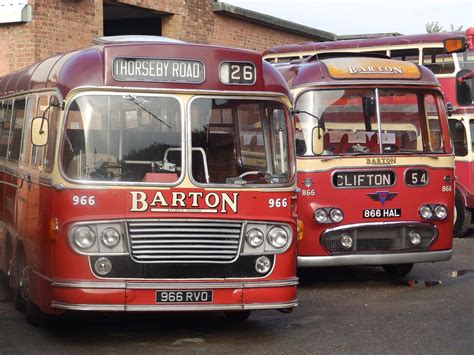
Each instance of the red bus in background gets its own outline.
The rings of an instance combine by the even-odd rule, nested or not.
[[[303,238],[298,244],[298,265],[302,267],[352,265],[381,265],[389,274],[397,276],[407,275],[415,263],[450,260],[452,253],[452,227],[454,212],[454,159],[443,97],[438,83],[432,72],[416,64],[384,58],[352,54],[321,54],[300,63],[281,65],[279,69],[289,84],[294,98],[296,118],[296,143],[298,186],[301,190],[298,199],[298,217],[304,224]]]
[[[0,269],[9,276],[16,309],[25,310],[28,322],[38,324],[46,315],[57,315],[67,310],[88,311],[225,311],[229,319],[246,320],[251,310],[270,309],[289,311],[297,305],[295,190],[295,165],[289,91],[280,74],[257,53],[229,48],[156,41],[118,42],[107,38],[96,46],[53,57],[0,79]]]
[[[454,225],[454,236],[461,237],[465,235],[471,223],[472,213],[474,206],[474,150],[473,146],[474,136],[474,73],[474,28],[468,28],[465,32],[443,33],[434,33],[369,39],[314,43],[305,43],[272,48],[264,53],[264,58],[273,63],[288,63],[292,61],[301,61],[315,54],[345,52],[355,52],[386,55],[394,59],[413,62],[427,67],[433,72],[440,83],[448,105],[449,116],[449,125],[455,153],[456,179],[456,192],[455,196],[456,218]]]

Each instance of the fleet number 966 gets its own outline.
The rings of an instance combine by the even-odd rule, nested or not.
[[[288,202],[287,198],[278,198],[276,199],[269,199],[268,204],[269,204],[269,208],[279,208],[283,207],[283,208],[288,206]]]
[[[95,196],[82,196],[74,195],[72,199],[73,204],[74,206],[78,205],[85,206],[94,206],[95,204]]]

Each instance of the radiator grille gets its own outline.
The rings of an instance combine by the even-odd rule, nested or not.
[[[324,247],[332,254],[343,253],[372,252],[395,251],[419,251],[426,250],[436,236],[436,232],[432,227],[423,225],[400,225],[398,226],[365,226],[353,228],[341,229],[324,233],[321,240]],[[341,234],[349,234],[353,239],[353,244],[352,248],[346,249],[341,245]],[[418,246],[413,246],[410,241],[408,235],[411,231],[415,231],[421,235],[421,242]]]
[[[203,263],[207,262],[220,263],[229,263],[237,259],[241,236],[242,223],[236,222],[208,221],[196,221],[178,220],[174,221],[166,220],[154,220],[152,221],[134,221],[128,223],[128,231],[130,242],[132,258],[139,262],[174,262],[178,263],[193,262]]]

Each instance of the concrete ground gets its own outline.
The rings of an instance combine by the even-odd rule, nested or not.
[[[380,267],[351,267],[300,270],[299,306],[291,315],[272,311],[254,312],[246,323],[230,325],[221,313],[133,315],[73,314],[47,328],[38,328],[28,325],[23,314],[15,311],[5,284],[0,282],[0,354],[23,352],[93,352],[147,353],[151,352],[242,353],[421,353],[427,354],[474,353],[474,229],[466,238],[454,240],[454,258],[446,262],[416,265],[408,277],[397,280],[390,279]]]

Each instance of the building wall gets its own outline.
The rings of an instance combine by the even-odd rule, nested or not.
[[[92,38],[103,35],[103,0],[28,0],[33,7],[33,19],[31,23],[17,24],[0,24],[0,75],[16,70],[58,53],[65,52],[90,45]],[[262,51],[272,46],[307,41],[312,39],[308,36],[298,35],[274,29],[258,24],[214,13],[212,9],[212,0],[117,0],[117,2],[166,13],[162,19],[162,35],[167,37],[174,38],[189,42],[222,45]]]

